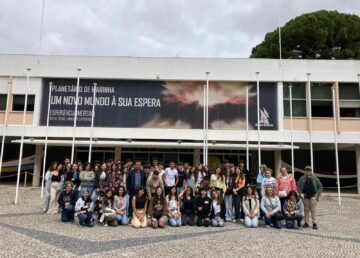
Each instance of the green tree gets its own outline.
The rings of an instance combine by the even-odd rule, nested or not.
[[[328,11],[323,10],[302,15],[295,18],[286,23],[281,29],[282,51],[282,58],[287,59],[360,59],[360,17],[356,15],[346,14],[335,11]],[[279,58],[279,41],[278,28],[272,32],[266,34],[264,41],[252,49],[251,58]]]

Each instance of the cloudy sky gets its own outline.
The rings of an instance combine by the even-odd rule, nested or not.
[[[262,41],[266,33],[275,29],[278,23],[278,0],[45,0],[44,18],[41,49],[40,40],[41,17],[43,0],[0,0],[0,53],[37,54],[40,48],[42,54],[73,55],[146,56],[212,57],[248,57],[253,47]],[[282,25],[298,15],[323,9],[332,10],[360,15],[360,0],[280,0],[281,20]]]

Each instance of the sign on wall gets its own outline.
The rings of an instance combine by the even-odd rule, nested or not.
[[[130,80],[94,80],[85,79],[80,80],[77,116],[77,126],[91,126],[94,84],[96,87],[94,127],[151,128],[201,129],[203,125],[203,88],[204,82],[176,81],[152,81]],[[249,87],[249,129],[256,129],[257,116],[256,93],[256,84],[245,82],[209,82],[209,129],[225,129],[242,130],[246,129],[246,87]],[[67,79],[49,78],[44,80],[42,106],[40,124],[46,126],[49,88],[51,88],[51,101],[49,119],[50,126],[73,126],[76,98],[76,79]],[[277,130],[277,104],[276,83],[260,83],[260,124],[262,130]]]

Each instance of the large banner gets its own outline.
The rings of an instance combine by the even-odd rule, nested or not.
[[[77,116],[77,126],[87,127],[91,125],[94,85],[96,85],[95,112],[94,127],[153,128],[201,129],[203,125],[203,88],[204,82],[182,81],[162,81],[124,80],[97,80],[83,79],[80,80]],[[256,129],[257,117],[257,102],[256,83],[242,82],[223,82],[212,81],[209,85],[209,129],[223,129],[242,130],[246,129],[246,87],[249,87],[249,129]],[[66,79],[50,78],[43,81],[43,94],[40,124],[46,126],[49,88],[51,91],[51,99],[49,119],[50,126],[73,126],[75,110],[76,90],[76,79]],[[276,83],[260,83],[260,124],[262,130],[277,130],[277,91]]]

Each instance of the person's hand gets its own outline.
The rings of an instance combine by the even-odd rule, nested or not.
[[[215,218],[217,222],[219,222],[221,218],[218,216],[215,217]]]
[[[295,212],[290,212],[289,214],[292,216],[296,215],[295,214]]]
[[[68,208],[70,204],[71,203],[67,202],[64,204],[65,208]]]

